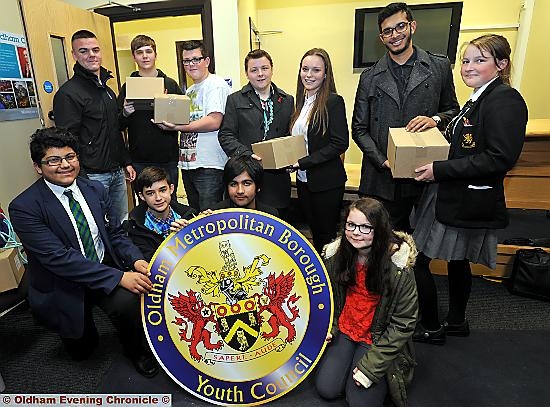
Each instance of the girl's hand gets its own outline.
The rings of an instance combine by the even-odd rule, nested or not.
[[[366,376],[365,376],[356,366],[353,371],[353,379],[358,387],[363,386],[364,388],[368,388],[374,383]]]
[[[123,112],[122,112],[124,117],[128,117],[135,112],[135,108],[133,102],[128,102],[125,98],[123,105]]]

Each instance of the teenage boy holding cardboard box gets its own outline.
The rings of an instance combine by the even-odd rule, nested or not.
[[[442,131],[447,124],[459,111],[459,106],[456,98],[450,62],[446,56],[430,53],[412,44],[417,25],[410,9],[405,3],[391,3],[378,13],[379,38],[388,51],[381,59],[362,73],[358,84],[352,122],[352,138],[359,147],[363,154],[359,195],[373,197],[381,201],[389,212],[394,229],[410,231],[409,216],[423,189],[423,185],[411,179],[395,180],[392,175],[387,154],[389,128],[403,128],[414,133],[437,127]]]
[[[129,149],[133,165],[138,175],[146,166],[153,166],[163,168],[168,174],[174,186],[174,191],[171,198],[176,200],[176,193],[178,182],[178,132],[163,130],[151,122],[154,114],[151,99],[148,104],[138,103],[126,99],[127,93],[127,84],[123,84],[119,95],[118,102],[120,111],[119,118],[121,130],[128,129],[128,135]],[[157,54],[155,40],[145,35],[138,35],[131,41],[131,51],[139,70],[132,73],[131,77],[137,77],[146,78],[155,77],[164,79],[164,92],[168,94],[183,94],[177,82],[163,73],[160,69],[156,68],[156,62]]]
[[[222,199],[224,187],[223,182],[223,169],[228,157],[222,149],[218,140],[218,134],[224,115],[227,98],[230,92],[230,88],[223,78],[209,72],[210,59],[209,54],[202,41],[190,40],[182,43],[182,61],[187,75],[193,80],[193,84],[187,89],[186,94],[191,100],[190,124],[177,124],[164,121],[158,125],[161,129],[181,131],[179,166],[182,170],[182,177],[188,200],[190,206],[201,211],[211,207]]]

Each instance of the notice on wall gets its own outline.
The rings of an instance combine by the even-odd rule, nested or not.
[[[17,34],[0,31],[0,121],[29,119],[38,117],[37,100],[37,96],[36,91],[32,77],[32,72],[25,37]]]

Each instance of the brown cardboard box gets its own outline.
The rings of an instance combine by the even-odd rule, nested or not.
[[[185,95],[169,94],[163,94],[161,95],[156,95],[154,99],[154,119],[155,123],[160,123],[164,121],[175,124],[188,124],[190,117],[190,109],[191,101],[189,97]]]
[[[393,178],[415,178],[414,170],[419,167],[437,160],[447,160],[449,149],[449,144],[438,129],[434,128],[421,132],[414,133],[406,131],[404,128],[389,128],[387,155]]]
[[[24,271],[24,267],[18,255],[17,249],[6,249],[0,250],[0,292],[10,290],[18,287],[18,285],[21,280]]]
[[[261,162],[264,169],[278,169],[290,166],[306,155],[305,141],[303,136],[287,136],[268,140],[252,144],[251,146],[254,153],[262,158]]]
[[[135,100],[153,100],[156,95],[164,93],[164,79],[160,77],[126,77],[126,99],[130,101]]]

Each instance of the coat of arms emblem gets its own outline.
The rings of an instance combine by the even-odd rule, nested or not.
[[[237,351],[246,351],[252,347],[260,337],[265,340],[278,337],[283,327],[286,331],[285,342],[292,342],[296,336],[296,330],[293,323],[299,316],[299,309],[296,304],[301,297],[292,292],[296,278],[293,269],[287,273],[281,272],[277,275],[273,272],[269,273],[266,278],[262,278],[262,267],[269,264],[270,258],[263,254],[256,256],[250,265],[244,266],[242,272],[238,267],[235,255],[228,240],[219,243],[219,254],[224,263],[219,271],[206,269],[197,265],[190,266],[186,271],[187,276],[201,285],[201,294],[190,289],[185,293],[169,294],[170,303],[178,315],[172,322],[180,327],[180,340],[189,344],[189,351],[192,358],[200,362],[203,358],[198,351],[198,346],[201,342],[205,350],[217,351],[226,345]],[[201,297],[205,295],[221,301],[205,303]],[[212,342],[212,337],[214,332],[221,336],[223,341]],[[262,324],[267,321],[267,328],[262,332]],[[259,286],[262,290],[253,290]]]
[[[200,398],[216,404],[229,405],[258,405],[281,396],[299,384],[314,367],[325,345],[325,337],[331,325],[332,303],[330,288],[323,263],[307,240],[289,225],[274,217],[255,211],[237,209],[222,211],[196,218],[185,228],[167,238],[151,262],[150,266],[153,288],[143,299],[142,306],[145,329],[152,348],[161,365],[180,385]]]

